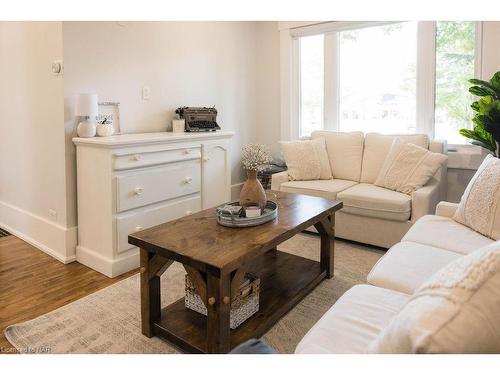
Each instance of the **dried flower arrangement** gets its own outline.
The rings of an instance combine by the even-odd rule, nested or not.
[[[242,156],[242,163],[245,170],[253,171],[257,171],[260,166],[265,164],[269,164],[272,160],[270,153],[267,147],[263,145],[259,144],[246,144],[241,148]]]

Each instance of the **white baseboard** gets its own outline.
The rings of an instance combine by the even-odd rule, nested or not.
[[[139,267],[140,260],[138,248],[134,248],[121,254],[117,257],[113,259],[108,258],[92,250],[82,246],[76,246],[76,260],[81,263],[111,278],[119,275]]]
[[[231,185],[231,199],[232,201],[240,199],[239,198],[240,192],[244,183],[245,182],[240,182],[242,183],[239,183]]]
[[[0,200],[0,225],[12,234],[60,261],[66,264],[76,260],[75,252],[77,241],[77,227],[66,228],[56,223],[47,220],[39,216]]]

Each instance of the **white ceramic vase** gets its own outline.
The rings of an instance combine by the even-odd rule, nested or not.
[[[97,135],[101,137],[103,137],[110,136],[114,134],[114,129],[113,124],[98,124],[97,127]]]
[[[87,120],[84,120],[78,124],[77,131],[78,136],[87,138],[90,137],[94,137],[96,134],[96,124]]]

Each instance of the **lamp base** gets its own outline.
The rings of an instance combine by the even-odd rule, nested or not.
[[[84,120],[78,124],[77,131],[78,136],[81,137],[89,138],[90,137],[94,137],[96,134],[96,124],[87,120]]]

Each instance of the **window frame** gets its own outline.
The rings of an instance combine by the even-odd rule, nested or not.
[[[289,29],[281,30],[281,46],[282,94],[286,95],[281,105],[282,123],[281,135],[283,140],[292,140],[301,138],[300,111],[300,38],[306,36],[324,34],[324,83],[323,130],[339,131],[339,85],[338,46],[337,34],[341,31],[393,24],[405,21],[371,22],[360,22],[340,21],[338,22],[326,22]],[[416,132],[426,134],[434,140],[435,128],[435,87],[436,83],[435,68],[436,50],[435,46],[436,30],[436,21],[419,21],[417,27],[417,57],[416,118]],[[474,70],[476,78],[482,79],[482,21],[475,21],[475,51]],[[472,145],[448,145],[449,150],[471,147]],[[288,85],[283,83],[284,75],[289,73]]]

